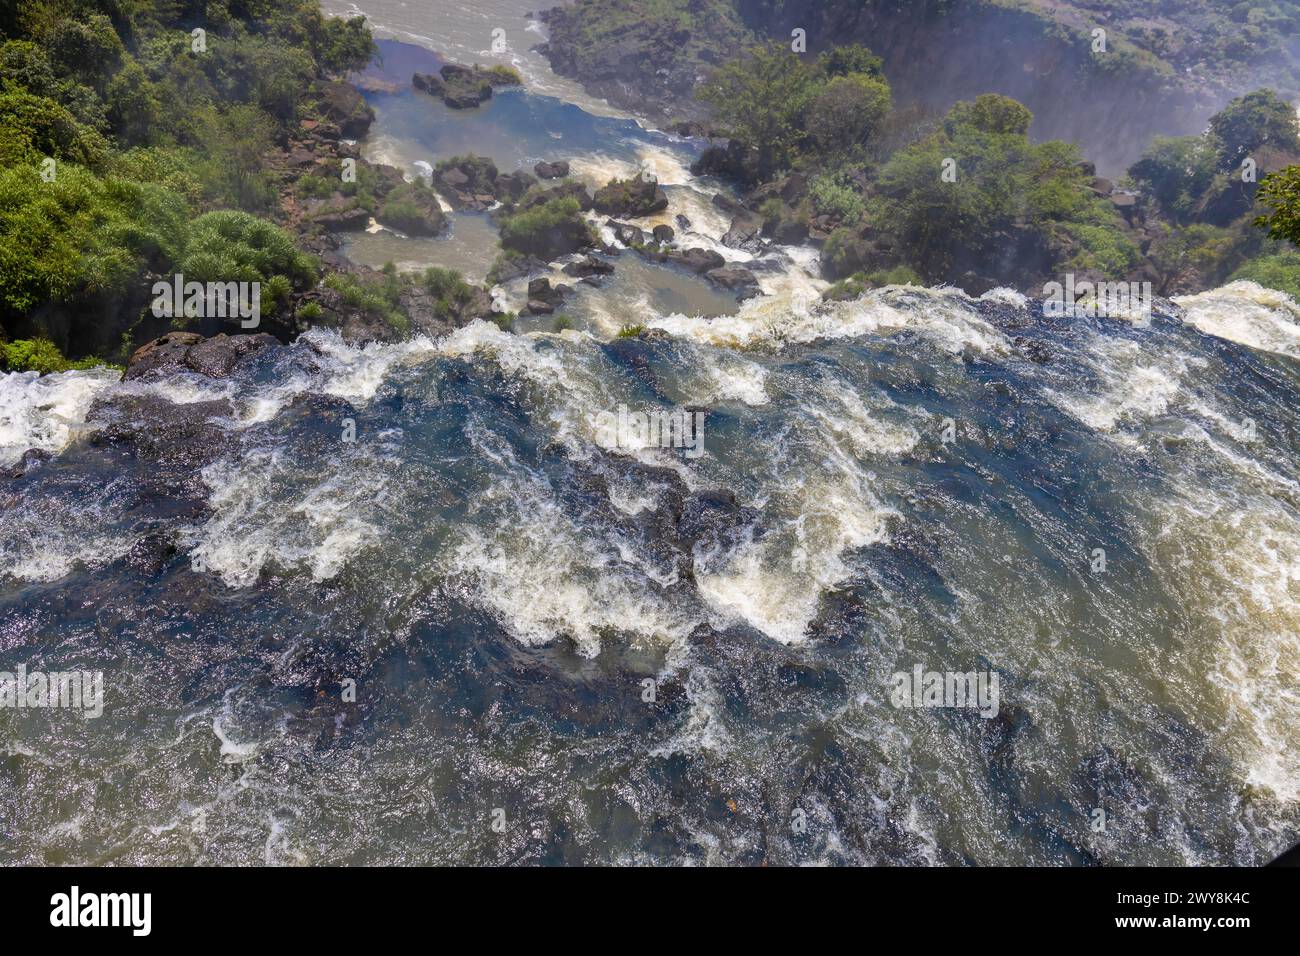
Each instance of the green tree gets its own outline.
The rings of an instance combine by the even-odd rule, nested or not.
[[[377,49],[370,31],[366,24],[366,18],[362,16],[347,19],[330,17],[324,19],[320,33],[314,44],[316,61],[324,72],[339,75],[365,68],[376,54]]]
[[[1128,172],[1135,185],[1154,198],[1165,213],[1184,222],[1190,217],[1197,202],[1214,182],[1218,158],[1215,143],[1203,136],[1185,137],[1157,137]]]
[[[1271,208],[1273,212],[1258,217],[1255,221],[1256,226],[1266,229],[1270,238],[1287,241],[1300,246],[1300,165],[1293,165],[1279,172],[1266,177],[1261,184],[1257,197],[1258,202]]]
[[[954,105],[944,122],[950,136],[961,127],[968,127],[988,134],[1022,136],[1027,134],[1034,118],[1032,112],[1022,104],[1008,97],[997,94],[984,94],[971,101],[961,101]]]
[[[831,154],[844,153],[866,142],[875,132],[891,108],[891,94],[889,85],[884,80],[861,73],[854,73],[834,78],[812,98],[807,115],[807,131],[818,148]]]
[[[739,140],[757,151],[759,178],[767,179],[790,163],[795,145],[803,135],[802,118],[808,99],[814,88],[812,72],[785,44],[774,41],[750,50],[746,56],[726,63],[713,72],[697,91],[698,98],[712,107],[722,134]]]
[[[1234,169],[1250,154],[1261,147],[1268,146],[1293,152],[1300,152],[1300,127],[1293,107],[1271,90],[1261,89],[1234,100],[1210,120],[1211,130],[1219,142],[1220,167],[1226,170]]]

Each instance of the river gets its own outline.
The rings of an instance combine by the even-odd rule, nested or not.
[[[1260,864],[1300,834],[1300,316],[1295,301],[1246,282],[1158,306],[1150,323],[1050,314],[1010,289],[972,298],[952,289],[890,288],[837,304],[819,302],[813,249],[775,249],[757,262],[717,242],[727,225],[708,198],[724,186],[689,175],[694,147],[588,102],[534,61],[519,3],[443,8],[382,2],[365,11],[390,34],[481,63],[498,20],[530,83],[467,115],[411,93],[370,94],[378,117],[365,151],[408,170],[472,147],[508,170],[563,157],[593,184],[649,162],[700,243],[754,267],[766,294],[739,305],[698,280],[623,254],[608,285],[580,292],[565,332],[537,320],[514,335],[478,321],[443,339],[354,347],[319,329],[217,381],[192,374],[130,384],[103,370],[0,378],[0,670],[105,672],[104,715],[0,708],[0,861],[38,863],[535,863]],[[129,451],[91,410],[102,399],[204,408],[212,455],[200,469]],[[448,240],[358,233],[347,248],[363,262],[486,270],[496,245],[484,219],[457,215]],[[996,674],[997,713],[895,705],[894,677],[916,669]],[[605,427],[620,408],[704,411],[702,456],[625,440]],[[41,467],[8,473],[29,447],[52,454]],[[661,331],[650,338],[618,338],[626,323]]]

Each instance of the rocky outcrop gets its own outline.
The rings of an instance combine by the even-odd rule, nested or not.
[[[613,232],[615,239],[624,246],[631,247],[643,245],[646,240],[646,235],[642,229],[634,225],[610,219],[605,223]]]
[[[450,63],[441,67],[438,74],[415,73],[412,77],[412,84],[416,89],[439,98],[450,108],[459,109],[475,108],[492,97],[494,87],[517,86],[520,81],[518,75],[508,68],[483,68],[476,65],[471,67]]]
[[[564,273],[579,279],[611,275],[615,270],[613,265],[593,256],[589,255],[581,259],[567,264],[563,268]]]
[[[612,180],[596,192],[593,201],[594,209],[601,214],[631,218],[649,216],[667,209],[668,200],[664,190],[654,181],[636,177],[626,180]]]
[[[705,276],[712,283],[736,294],[738,299],[742,300],[759,295],[761,291],[756,277],[747,269],[735,266],[723,266],[706,271]]]
[[[133,353],[123,374],[124,381],[169,374],[179,371],[189,371],[215,378],[225,377],[244,359],[265,349],[281,347],[277,339],[266,333],[233,335],[219,334],[210,338],[192,332],[171,332],[143,345]]]
[[[568,161],[561,160],[553,162],[539,162],[533,167],[537,177],[544,180],[567,177],[570,173],[570,165]]]
[[[351,139],[359,139],[365,136],[374,120],[375,114],[364,98],[351,84],[340,81],[318,81],[314,88],[319,104],[320,114],[339,131],[341,136]]]
[[[537,315],[552,314],[561,302],[571,291],[570,287],[562,284],[552,287],[548,278],[535,278],[529,282],[527,292],[527,310],[530,314]]]
[[[498,169],[492,161],[484,157],[470,155],[440,162],[432,173],[432,183],[455,209],[478,211],[485,210],[497,202],[496,185],[499,175]]]
[[[494,185],[496,195],[502,203],[512,203],[517,201],[521,198],[533,187],[537,185],[537,178],[524,171],[520,170],[513,173],[497,175]]]
[[[436,193],[421,181],[405,184],[391,191],[385,199],[376,215],[377,222],[411,236],[433,236],[441,232],[445,226],[446,220]]]
[[[659,263],[676,265],[696,274],[703,275],[711,271],[723,268],[727,261],[716,251],[697,248],[682,250],[673,249],[661,250],[646,246],[637,250],[647,260]]]

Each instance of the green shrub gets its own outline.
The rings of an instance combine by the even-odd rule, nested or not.
[[[98,358],[90,357],[71,362],[63,355],[55,344],[46,338],[18,340],[8,343],[0,342],[0,372],[22,372],[35,371],[43,374],[91,368],[103,364]]]
[[[102,178],[71,164],[62,166],[53,182],[44,182],[35,168],[23,167],[0,170],[0,307],[21,314],[47,301],[71,302],[86,296],[124,296],[145,270],[166,271],[179,259],[185,246],[188,210],[182,198],[155,184],[133,182],[115,177]]]
[[[553,199],[510,216],[501,224],[500,233],[502,247],[520,252],[539,255],[549,259],[595,243],[595,238],[582,216],[580,204],[576,198],[566,196]]]
[[[10,91],[0,94],[0,157],[8,166],[23,162],[36,162],[45,157],[95,168],[102,166],[109,156],[109,144],[99,132],[82,124],[63,106],[51,99],[20,91]]]
[[[382,280],[364,279],[353,273],[332,273],[323,281],[326,287],[339,292],[345,304],[370,316],[380,318],[402,335],[410,334],[411,322],[399,306],[400,280],[394,275],[386,275]]]
[[[865,202],[860,194],[849,183],[847,177],[833,174],[815,177],[810,183],[809,188],[814,209],[817,213],[830,215],[850,226],[859,222],[865,212]]]

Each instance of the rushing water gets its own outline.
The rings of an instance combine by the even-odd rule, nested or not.
[[[0,708],[0,861],[59,863],[798,862],[847,863],[1260,863],[1300,837],[1300,308],[1248,282],[1160,306],[1149,327],[1079,315],[1061,319],[1005,289],[974,300],[954,290],[888,289],[845,303],[817,303],[809,250],[786,249],[753,264],[769,294],[738,306],[692,278],[621,255],[609,286],[581,291],[575,330],[511,335],[479,321],[443,339],[354,348],[321,330],[241,365],[228,381],[186,375],[129,384],[104,371],[0,378],[0,670],[105,672],[104,714]],[[478,116],[451,116],[431,99],[372,93],[380,120],[367,148],[405,166],[473,146],[507,168],[562,157],[594,181],[650,158],[703,245],[721,235],[704,185],[685,173],[692,146],[531,93],[503,94]],[[892,675],[914,668],[997,673],[999,713],[894,708]],[[704,410],[703,456],[618,442],[604,424],[619,407]],[[481,225],[459,218],[451,240],[357,235],[349,248],[412,267],[483,259]],[[645,340],[614,337],[630,321],[661,331]],[[29,447],[52,454],[43,465],[14,469]]]

